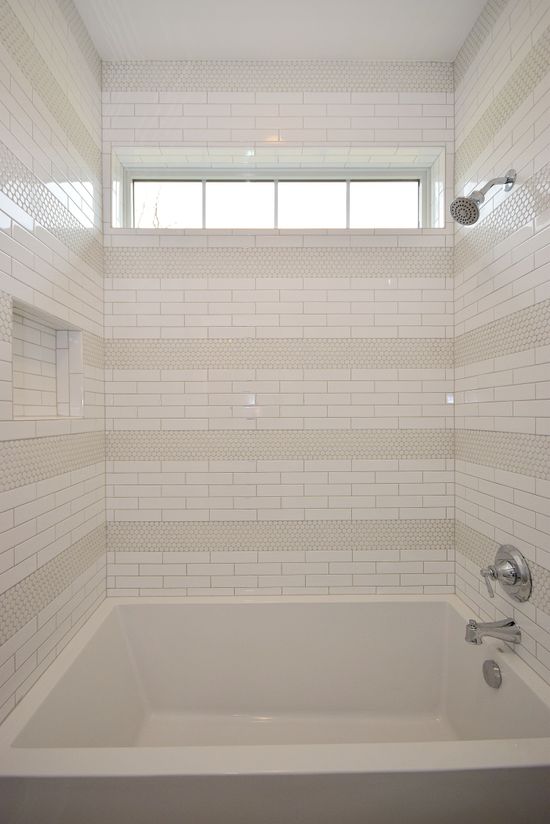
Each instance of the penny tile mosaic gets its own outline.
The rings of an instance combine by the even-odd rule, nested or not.
[[[215,340],[196,340],[128,339],[106,340],[106,367],[114,369],[151,369],[252,368],[308,368],[327,369],[331,368],[442,369],[452,366],[452,341],[444,339],[325,339],[276,340],[264,339],[242,340],[227,339]]]
[[[444,430],[410,430],[303,431],[183,431],[116,431],[107,433],[107,459],[114,461],[213,459],[307,459],[326,458],[441,459],[451,458],[453,453],[453,432]]]
[[[440,248],[337,248],[218,248],[137,248],[129,247],[106,247],[105,252],[105,277],[110,278],[258,278],[391,278],[443,278],[452,276],[452,249]]]
[[[311,91],[382,92],[391,91],[414,92],[445,92],[453,90],[453,71],[451,63],[386,61],[379,62],[341,60],[220,60],[212,61],[190,60],[129,60],[125,61],[103,61],[103,90],[108,91],[234,91],[274,92]]]

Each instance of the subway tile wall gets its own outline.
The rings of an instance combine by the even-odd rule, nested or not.
[[[116,146],[236,145],[253,147],[275,139],[289,145],[444,145],[448,184],[452,179],[454,140],[452,71],[449,64],[379,64],[357,61],[229,61],[211,64],[198,61],[104,63],[103,109],[107,459],[107,500],[109,527],[108,589],[111,594],[267,594],[453,591],[453,381],[452,228],[399,231],[159,231],[110,228],[111,151]]]
[[[0,591],[0,720],[12,709],[105,596],[105,463],[103,341],[103,276],[101,204],[101,123],[100,62],[71,0],[0,0]],[[84,416],[59,418],[51,371],[55,342],[45,327],[13,316],[14,300],[63,323],[83,330],[82,344]]]
[[[508,194],[497,188],[484,206],[477,226],[457,229],[455,250],[456,476],[456,585],[458,594],[479,615],[488,618],[514,616],[523,630],[523,642],[517,651],[537,672],[550,682],[550,485],[550,220],[550,10],[547,2],[510,0],[489,3],[456,61],[456,191],[461,194],[514,166],[519,175],[515,189]],[[533,576],[533,597],[520,606],[499,592],[494,600],[489,600],[478,569],[492,560],[500,543],[513,543],[527,556]]]

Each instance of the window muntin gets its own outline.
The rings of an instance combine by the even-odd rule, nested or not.
[[[134,178],[131,183],[133,227],[149,229],[222,229],[327,229],[418,228],[422,225],[421,208],[422,183],[418,177],[369,179],[347,179],[343,177],[329,180],[276,178],[266,175],[259,180],[225,179],[190,180]]]

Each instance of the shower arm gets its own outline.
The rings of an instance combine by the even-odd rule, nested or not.
[[[478,203],[483,203],[487,192],[493,187],[499,185],[503,185],[505,191],[509,191],[512,187],[516,179],[516,173],[511,169],[505,176],[491,179],[481,188],[472,192],[470,198]]]

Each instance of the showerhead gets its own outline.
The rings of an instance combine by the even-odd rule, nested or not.
[[[478,203],[472,197],[458,197],[450,204],[450,213],[454,220],[460,224],[466,226],[475,224],[479,218],[480,212]]]
[[[475,224],[478,220],[480,215],[480,205],[484,202],[486,193],[495,185],[503,185],[505,191],[511,191],[516,179],[516,171],[512,169],[508,171],[504,177],[492,179],[479,190],[472,191],[469,196],[461,196],[452,201],[450,205],[450,212],[453,219],[463,226],[467,226]]]

